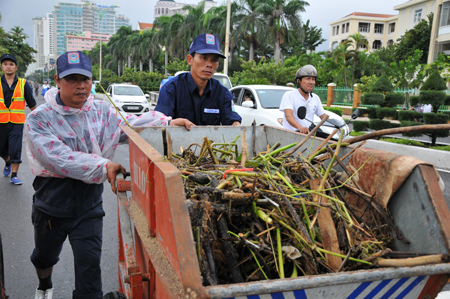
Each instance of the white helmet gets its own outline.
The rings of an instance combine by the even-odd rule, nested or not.
[[[318,73],[316,69],[313,65],[306,65],[302,67],[298,69],[298,71],[296,72],[295,81],[296,79],[300,79],[303,77],[315,77],[317,80],[318,74]]]

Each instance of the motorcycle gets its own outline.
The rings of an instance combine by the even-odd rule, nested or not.
[[[342,128],[344,132],[343,140],[349,137],[350,131],[348,124],[355,119],[360,115],[359,109],[356,109],[352,114],[350,119],[346,122],[340,117],[336,117],[330,118],[322,124],[320,128],[316,132],[317,137],[326,138],[336,129],[340,130],[331,138],[334,140],[338,140],[340,136]],[[304,119],[311,123],[309,129],[310,131],[316,127],[319,122],[314,122],[306,118],[306,108],[307,107],[303,106],[298,108],[297,113],[298,118],[303,120]]]

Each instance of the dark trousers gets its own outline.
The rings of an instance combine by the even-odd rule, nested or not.
[[[10,157],[10,163],[21,163],[22,144],[23,130],[24,124],[5,123],[7,124],[0,124],[0,157],[5,158]]]
[[[40,211],[33,204],[32,215],[32,222],[34,226],[35,248],[31,256],[31,260],[35,267],[39,269],[46,269],[54,265],[58,262],[64,241],[68,235],[74,256],[75,274],[75,289],[73,292],[73,298],[94,299],[99,299],[103,298],[100,263],[101,257],[102,237],[103,217],[87,218],[82,217],[78,218],[60,218],[52,217]],[[57,292],[57,285],[55,289]]]

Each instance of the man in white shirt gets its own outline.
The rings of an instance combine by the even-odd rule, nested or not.
[[[425,113],[431,113],[432,111],[432,105],[430,104],[424,104],[426,105],[422,105],[422,112]]]
[[[315,85],[318,74],[314,66],[310,65],[306,65],[298,69],[295,79],[298,89],[287,92],[283,95],[279,110],[284,112],[283,123],[283,128],[293,131],[299,130],[298,131],[305,134],[309,133],[309,127],[311,123],[307,120],[314,121],[314,115],[316,115],[322,119],[326,116],[325,111],[322,106],[321,101],[318,95],[312,93]],[[306,115],[305,119],[300,119],[297,114],[298,109],[303,106],[306,107]]]

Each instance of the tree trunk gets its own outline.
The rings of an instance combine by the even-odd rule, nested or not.
[[[254,60],[254,46],[253,42],[250,42],[249,55],[249,60]]]
[[[274,55],[275,60],[275,64],[278,64],[280,60],[280,55],[281,57],[280,52],[281,52],[279,40],[276,40],[275,44]]]
[[[165,54],[165,76],[166,76],[168,75],[167,68],[166,68],[168,64],[168,50],[166,47]]]
[[[142,73],[143,69],[143,64],[142,59],[139,60],[140,66],[140,70]]]
[[[131,68],[131,53],[128,57],[128,62],[127,67],[130,68]]]
[[[153,60],[151,59],[149,59],[149,72],[153,72]]]
[[[136,61],[133,61],[134,67],[134,72],[137,72],[137,65]]]

